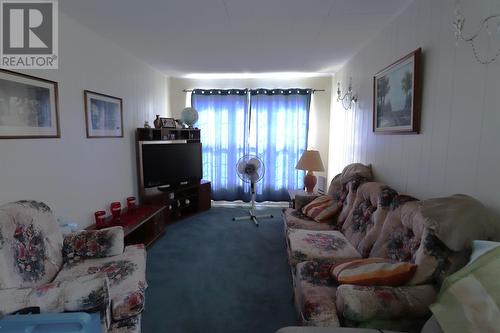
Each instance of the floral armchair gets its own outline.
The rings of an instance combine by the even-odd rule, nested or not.
[[[0,206],[0,317],[27,307],[39,307],[41,313],[72,311],[101,311],[105,314],[103,318],[103,326],[108,332],[123,333],[140,332],[140,317],[144,307],[146,283],[145,274],[146,253],[143,245],[124,246],[122,227],[115,227],[101,230],[81,231],[63,236],[50,208],[43,203],[32,201],[19,201]]]

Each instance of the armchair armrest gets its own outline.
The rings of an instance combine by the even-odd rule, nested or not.
[[[435,287],[431,285],[392,287],[388,286],[359,286],[346,284],[338,287],[336,297],[336,303],[338,314],[347,319],[358,322],[362,322],[377,319],[417,318],[422,318],[430,315],[429,305],[435,301],[437,294]]]
[[[87,258],[102,258],[117,255],[123,253],[124,249],[124,233],[122,227],[118,226],[99,230],[85,230],[72,233],[65,235],[63,243],[63,254],[64,262],[69,263]]]
[[[31,307],[36,307],[40,309],[40,313],[51,313],[67,311],[96,311],[109,312],[111,304],[109,293],[109,283],[106,276],[104,274],[97,276],[89,276],[75,277],[74,279],[48,283],[35,288],[4,289],[0,291],[0,309],[0,317],[13,313],[21,309]]]
[[[300,211],[303,207],[311,202],[319,196],[320,195],[303,195],[297,194],[294,199],[295,201],[295,209]]]

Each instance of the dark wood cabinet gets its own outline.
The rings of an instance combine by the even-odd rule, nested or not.
[[[142,171],[142,162],[141,145],[148,144],[180,141],[184,144],[188,145],[200,142],[200,130],[196,128],[173,129],[167,128],[156,129],[148,128],[137,128],[136,137],[138,154],[137,155],[138,187],[140,200],[141,204],[166,206],[167,221],[175,221],[209,209],[211,208],[211,183],[205,180],[184,182],[179,184],[169,184],[164,186],[150,187],[145,187]],[[175,163],[175,156],[172,156],[172,163]]]
[[[185,140],[188,142],[200,142],[200,129],[194,128],[162,128],[158,129],[150,128],[137,128],[137,141],[148,141],[171,140]]]

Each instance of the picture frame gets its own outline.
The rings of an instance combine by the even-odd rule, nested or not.
[[[176,122],[174,118],[164,118],[160,117],[161,125],[162,128],[176,128]]]
[[[418,134],[420,130],[421,104],[422,94],[422,64],[421,66],[422,49],[419,48],[406,55],[374,75],[373,80],[373,132],[377,134]]]
[[[46,79],[2,69],[0,69],[0,139],[23,139],[46,138],[61,138],[59,119],[58,102],[58,83]]]
[[[87,138],[121,138],[124,136],[123,123],[123,102],[121,98],[95,92],[88,90],[84,90],[84,102],[86,130]]]

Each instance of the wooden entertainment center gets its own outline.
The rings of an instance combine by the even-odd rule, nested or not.
[[[145,205],[166,206],[166,223],[173,222],[200,212],[205,211],[211,208],[211,182],[203,180],[163,187],[159,186],[149,187],[145,186],[143,172],[141,163],[141,145],[146,144],[158,144],[181,143],[188,145],[200,142],[200,130],[192,128],[177,129],[163,128],[159,129],[145,128],[137,128],[136,138],[137,144],[137,165],[139,185],[139,194],[141,204]],[[172,163],[176,163],[175,156],[172,159]]]
[[[137,155],[137,164],[139,187],[140,205],[131,210],[123,209],[119,218],[115,220],[110,215],[105,221],[105,227],[122,226],[124,231],[124,240],[126,245],[137,244],[141,243],[148,246],[158,239],[165,231],[167,224],[206,210],[211,209],[211,185],[209,181],[202,180],[183,182],[169,186],[145,186],[141,156],[143,144],[165,144],[180,143],[188,145],[195,143],[200,143],[200,129],[170,129],[164,128],[160,129],[138,128],[136,133]],[[90,230],[96,229],[95,223],[86,229]],[[201,146],[198,157],[201,165]],[[172,163],[176,163],[176,157],[172,156]]]

